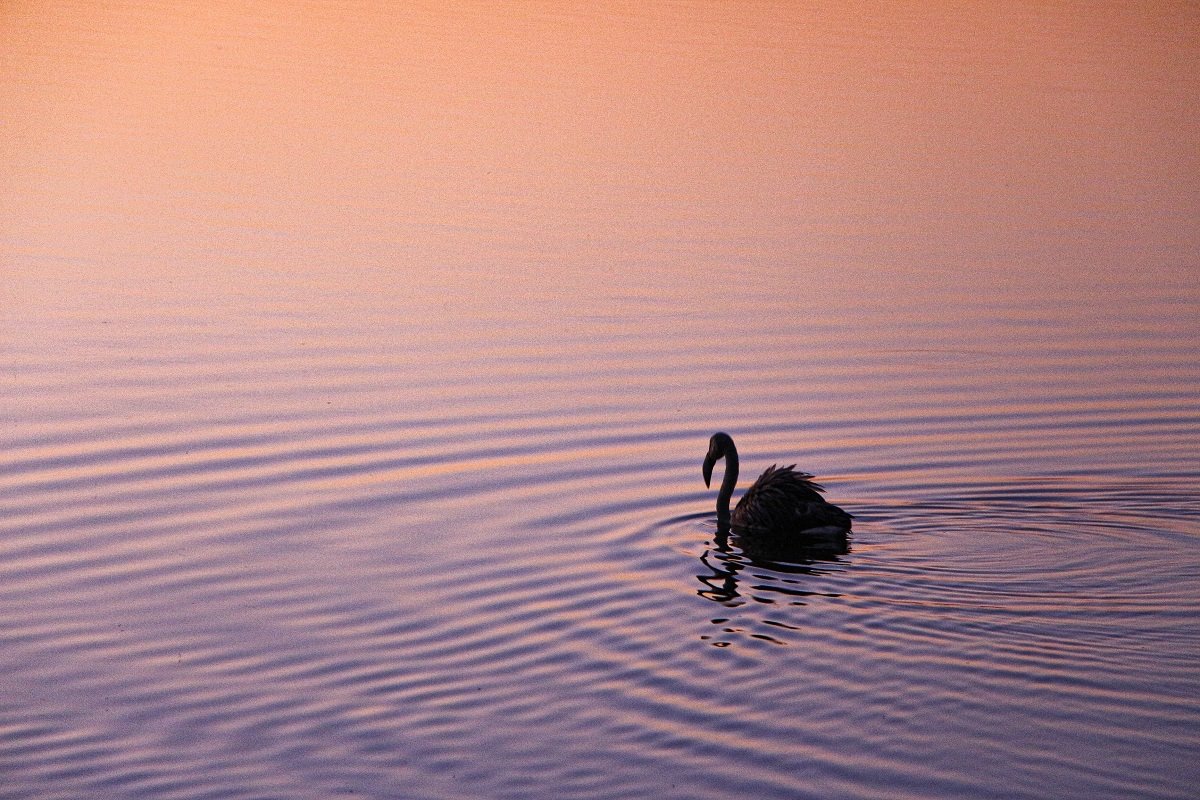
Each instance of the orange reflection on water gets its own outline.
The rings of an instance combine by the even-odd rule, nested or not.
[[[0,23],[6,45],[0,101],[8,108],[0,244],[10,257],[86,259],[90,269],[123,273],[133,258],[154,275],[216,266],[212,277],[236,286],[247,264],[286,269],[289,260],[406,276],[417,294],[466,274],[459,288],[529,289],[547,280],[572,293],[592,284],[597,270],[652,269],[685,279],[716,265],[845,279],[847,269],[870,280],[964,268],[977,275],[1075,276],[1122,269],[1135,253],[1147,269],[1171,272],[1196,248],[1200,138],[1189,104],[1200,86],[1191,65],[1200,40],[1193,11],[1017,6],[995,9],[735,6],[694,2],[652,9],[563,8],[535,3],[391,9],[372,4],[309,5],[280,16],[270,7],[87,6],[56,14],[33,2],[10,10]]]

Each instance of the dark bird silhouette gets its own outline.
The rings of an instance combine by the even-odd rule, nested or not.
[[[732,438],[722,431],[711,436],[708,452],[702,465],[706,486],[710,486],[713,467],[719,459],[725,458],[725,472],[717,499],[718,524],[723,529],[731,528],[741,536],[796,543],[844,542],[851,527],[852,515],[822,498],[823,487],[813,481],[814,476],[794,470],[794,465],[782,467],[772,465],[750,486],[731,513],[729,505],[739,474],[738,454]]]

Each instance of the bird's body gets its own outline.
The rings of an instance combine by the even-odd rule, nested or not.
[[[822,496],[823,488],[807,473],[796,471],[793,466],[771,466],[752,484],[730,513],[729,504],[739,472],[738,454],[731,437],[723,432],[712,435],[703,468],[706,485],[710,485],[712,469],[718,459],[725,458],[725,473],[717,500],[718,520],[721,525],[732,527],[740,535],[798,542],[845,538],[851,527],[852,516],[840,508],[827,502]]]

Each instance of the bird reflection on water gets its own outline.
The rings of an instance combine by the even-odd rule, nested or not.
[[[760,537],[747,537],[740,535],[726,524],[719,523],[711,545],[698,559],[709,570],[696,576],[703,587],[696,592],[701,596],[726,605],[741,605],[744,590],[749,592],[749,599],[764,603],[778,602],[772,595],[784,595],[791,604],[804,604],[803,598],[827,593],[809,591],[786,585],[795,582],[784,575],[811,576],[826,574],[828,567],[821,565],[840,563],[850,550],[849,541],[812,543],[768,541]],[[743,590],[743,572],[749,567],[771,570],[771,575],[753,574],[752,578],[768,581],[755,583]]]

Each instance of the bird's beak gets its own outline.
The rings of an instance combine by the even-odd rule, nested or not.
[[[705,458],[702,469],[706,487],[711,486],[711,477],[713,468],[717,459],[717,457],[710,451]]]

